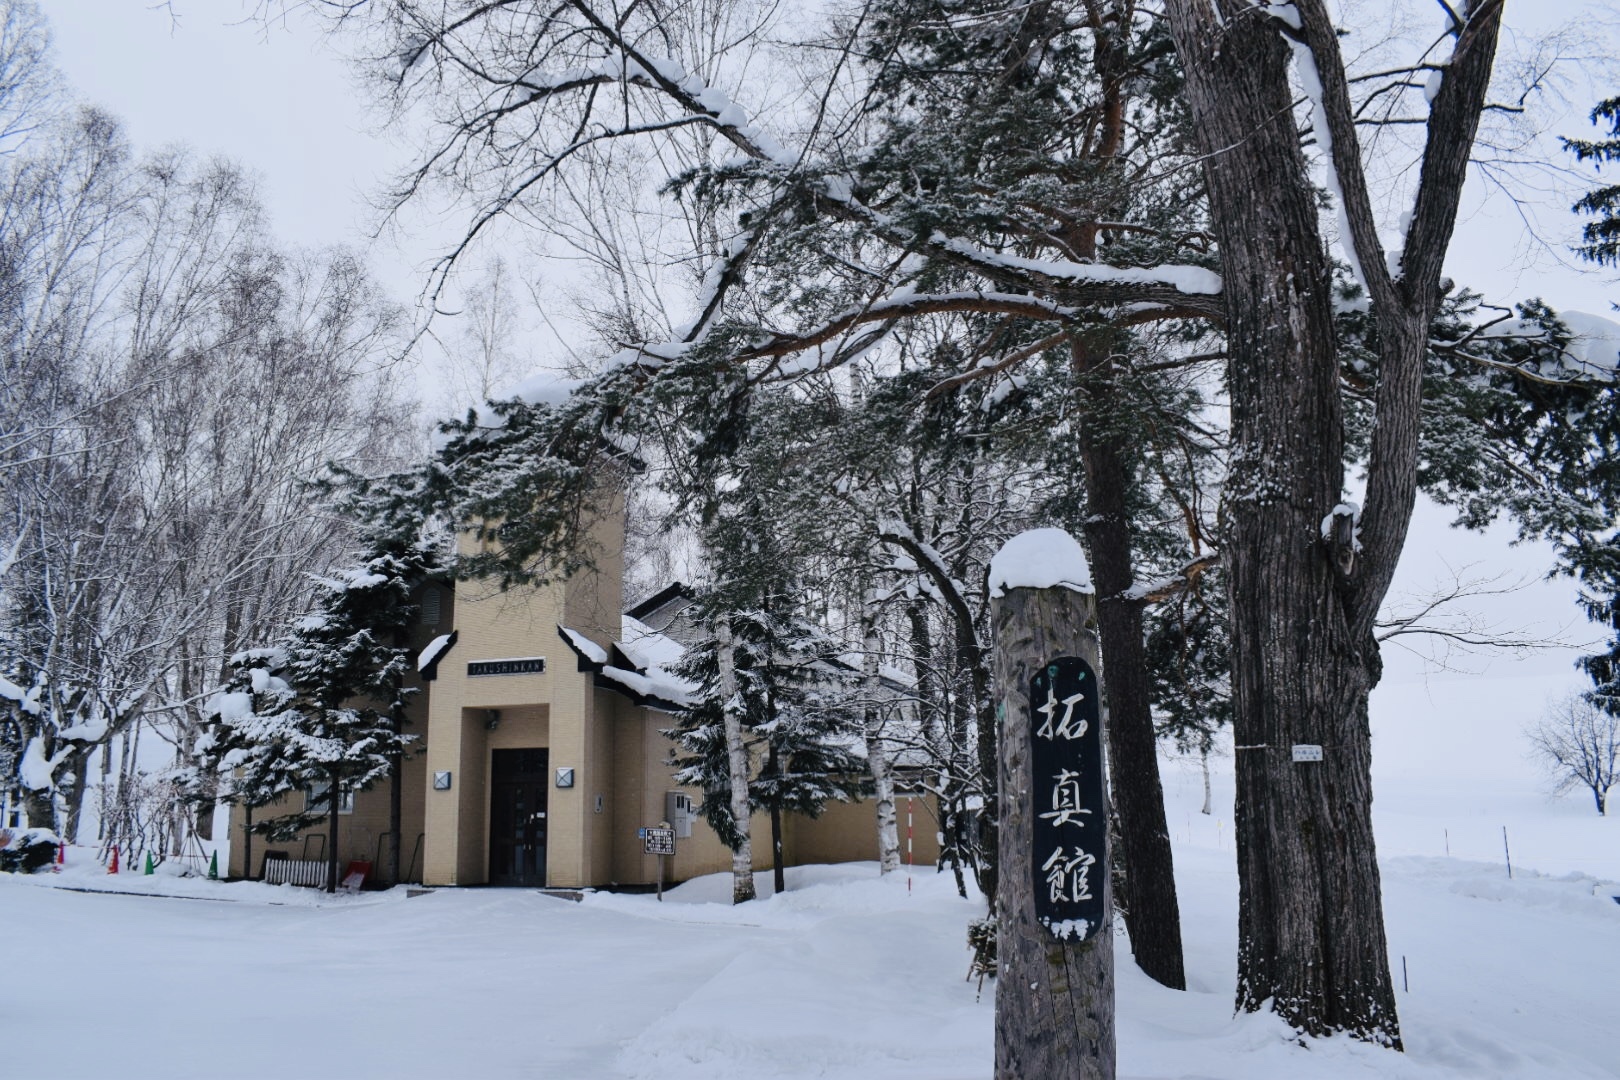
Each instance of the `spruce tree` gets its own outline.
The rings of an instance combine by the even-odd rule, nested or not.
[[[860,741],[859,719],[842,707],[840,689],[856,675],[838,661],[831,640],[808,620],[783,610],[785,597],[765,596],[763,605],[744,609],[729,607],[720,588],[699,600],[700,624],[716,628],[722,621],[727,629],[734,668],[734,693],[722,701],[719,660],[720,634],[713,632],[691,645],[680,672],[699,684],[697,702],[669,733],[682,749],[675,759],[678,782],[699,787],[706,793],[699,811],[725,842],[734,847],[740,840],[731,801],[732,790],[724,728],[725,710],[738,712],[751,765],[747,788],[749,810],[770,815],[775,889],[785,889],[781,819],[784,812],[817,818],[831,801],[847,801],[861,794],[866,763],[856,748]]]
[[[244,653],[232,661],[236,671],[230,686],[210,706],[217,723],[206,748],[206,760],[232,774],[225,783],[229,796],[251,809],[265,806],[296,789],[326,788],[325,806],[311,805],[253,823],[253,830],[272,839],[287,840],[324,819],[327,825],[328,892],[336,888],[339,812],[344,799],[390,776],[397,787],[400,763],[416,737],[403,731],[407,699],[418,691],[404,685],[413,658],[405,638],[416,614],[412,593],[439,571],[438,544],[411,525],[412,515],[393,512],[413,504],[382,485],[361,485],[349,506],[370,510],[366,557],[345,572],[322,580],[315,610],[297,621],[275,648]]]
[[[1620,183],[1602,184],[1585,195],[1574,206],[1572,210],[1598,219],[1585,225],[1582,232],[1584,243],[1575,249],[1581,256],[1601,266],[1620,266]],[[1589,140],[1563,139],[1564,147],[1580,161],[1593,163],[1596,168],[1620,163],[1620,95],[1600,102],[1590,113],[1593,125],[1609,124],[1607,137]]]

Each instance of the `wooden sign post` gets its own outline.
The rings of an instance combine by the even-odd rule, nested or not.
[[[992,564],[995,675],[1000,723],[1000,874],[997,907],[996,1080],[1114,1080],[1116,1069],[1112,908],[1108,842],[1109,811],[1104,780],[1095,603],[1078,545],[1064,535],[1078,561],[1079,572],[1049,587],[1023,587],[1016,578],[998,585]]]

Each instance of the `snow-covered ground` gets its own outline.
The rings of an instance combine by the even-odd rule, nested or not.
[[[6,1077],[543,1077],[549,1080],[814,1077],[871,1080],[987,1078],[992,1070],[993,992],[978,1001],[967,974],[964,927],[979,907],[956,897],[949,877],[924,871],[880,880],[872,864],[791,870],[788,893],[737,909],[724,904],[729,882],[710,877],[654,898],[592,894],[578,904],[522,890],[443,890],[408,900],[402,891],[329,899],[305,889],[102,872],[87,851],[73,851],[65,873],[26,879],[0,874],[0,915],[7,961],[0,1015]],[[1300,1045],[1270,1016],[1232,1017],[1236,904],[1227,762],[1216,761],[1216,814],[1200,816],[1201,782],[1195,765],[1166,763],[1191,985],[1187,994],[1164,990],[1121,962],[1118,1000],[1120,1077],[1197,1080],[1591,1078],[1620,1076],[1620,903],[1620,821],[1599,819],[1576,798],[1548,803],[1529,776],[1472,784],[1395,768],[1381,770],[1377,809],[1392,957],[1408,1052],[1399,1056],[1339,1038]],[[1504,823],[1515,846],[1515,877],[1509,880],[1498,846]],[[171,894],[156,897],[64,891],[61,887]]]

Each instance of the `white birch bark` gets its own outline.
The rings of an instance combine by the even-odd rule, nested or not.
[[[886,743],[883,737],[884,717],[878,701],[879,683],[879,641],[873,612],[869,607],[863,619],[863,666],[862,677],[864,737],[869,769],[874,782],[880,873],[885,874],[898,870],[901,862],[895,802],[895,787]]]
[[[1212,811],[1211,775],[1209,765],[1209,751],[1206,747],[1200,754],[1204,798],[1201,810],[1202,815],[1210,815]]]
[[[733,903],[741,903],[755,898],[750,827],[751,819],[748,790],[750,769],[748,751],[743,739],[740,711],[738,705],[731,630],[727,619],[721,618],[716,629],[719,688],[723,702],[724,730],[728,754],[730,789],[730,810],[741,841],[733,852]]]

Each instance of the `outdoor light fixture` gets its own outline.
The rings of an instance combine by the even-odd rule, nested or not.
[[[572,788],[574,785],[574,767],[558,767],[556,770],[556,788]]]
[[[497,709],[489,709],[485,711],[485,725],[486,729],[491,731],[496,730],[500,722],[500,711]]]
[[[450,790],[452,785],[452,773],[449,771],[435,771],[433,778],[433,786],[435,790]]]

